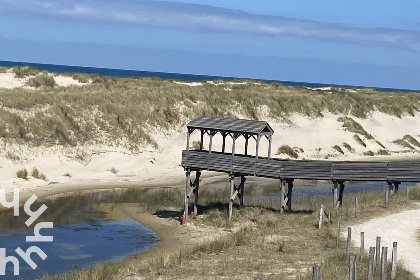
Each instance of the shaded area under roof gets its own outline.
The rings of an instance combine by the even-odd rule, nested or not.
[[[241,119],[224,118],[220,117],[204,116],[200,116],[190,121],[187,125],[187,129],[205,129],[219,131],[230,132],[246,134],[251,134],[255,135],[259,134],[272,135],[274,132],[268,123],[264,121],[260,121]]]

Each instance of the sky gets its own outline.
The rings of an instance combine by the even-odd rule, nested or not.
[[[170,1],[134,0],[0,0],[0,60],[149,71],[288,81],[420,90],[420,0],[356,0],[349,1],[321,0],[180,0]]]

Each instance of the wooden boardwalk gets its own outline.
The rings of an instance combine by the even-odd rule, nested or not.
[[[253,176],[280,179],[295,179],[318,180],[343,181],[373,181],[396,182],[420,182],[420,161],[343,161],[301,160],[287,160],[262,157],[257,158],[253,156],[235,155],[218,152],[212,152],[201,150],[184,150],[182,153],[182,166],[186,169],[193,171],[199,171],[204,170],[230,173],[236,176]]]
[[[267,122],[259,121],[203,116],[195,119],[187,124],[188,129],[186,150],[182,151],[182,165],[186,173],[185,205],[184,218],[188,216],[189,200],[190,195],[194,193],[194,215],[197,215],[197,209],[200,174],[204,170],[228,173],[231,189],[229,203],[229,219],[231,218],[233,202],[236,197],[240,198],[241,205],[243,205],[244,188],[246,176],[252,176],[279,179],[281,192],[280,201],[282,211],[287,207],[291,212],[291,204],[293,181],[297,179],[314,180],[327,180],[332,182],[333,200],[333,206],[341,206],[345,181],[382,181],[387,183],[390,189],[398,191],[398,187],[401,182],[420,182],[420,161],[337,161],[315,160],[290,160],[271,158],[271,148],[272,136],[274,132]],[[190,150],[190,135],[195,131],[200,131],[201,135],[199,149]],[[212,146],[213,138],[218,132],[223,136],[222,151],[214,151]],[[236,139],[242,136],[245,140],[245,154],[235,154]],[[259,144],[262,139],[268,139],[268,157],[259,157]],[[256,155],[248,155],[248,145],[250,139],[254,139],[256,144]],[[229,136],[232,138],[231,152],[226,152],[226,143],[225,138]],[[206,134],[209,138],[209,145],[207,151],[203,146],[203,138]],[[239,186],[235,185],[234,180],[236,176],[241,178]],[[191,172],[196,172],[195,180],[191,181]]]

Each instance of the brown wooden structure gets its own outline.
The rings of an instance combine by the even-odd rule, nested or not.
[[[182,165],[186,173],[185,206],[184,214],[187,218],[190,194],[194,193],[194,215],[197,215],[199,180],[202,170],[224,172],[228,173],[231,189],[229,203],[229,219],[231,219],[233,202],[236,197],[240,197],[240,204],[243,205],[244,188],[246,176],[253,176],[280,179],[281,197],[281,207],[282,211],[287,207],[290,212],[293,186],[294,179],[323,180],[333,181],[333,204],[336,208],[341,204],[345,181],[383,181],[388,183],[390,190],[397,190],[400,182],[420,182],[420,161],[334,161],[312,160],[287,160],[271,158],[271,142],[274,131],[267,122],[239,119],[233,119],[217,117],[202,116],[190,121],[187,125],[188,132],[186,150],[182,151]],[[200,131],[201,136],[199,149],[190,150],[190,135],[195,131]],[[218,151],[213,151],[213,137],[219,133],[223,136],[222,150]],[[236,151],[236,140],[240,137],[244,137],[245,141],[244,153],[239,155]],[[260,142],[265,138],[268,142],[268,152],[266,157],[259,156],[260,148]],[[249,139],[255,140],[255,155],[248,155]],[[232,137],[232,147],[231,151],[226,151],[226,137]],[[204,135],[209,136],[209,145],[207,151],[203,146]],[[235,186],[234,181],[235,176],[241,178],[240,186]],[[191,181],[191,174],[196,171],[195,181]]]

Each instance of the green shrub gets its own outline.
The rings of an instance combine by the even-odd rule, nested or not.
[[[335,146],[334,144],[333,149],[340,153],[344,155],[344,152],[340,146],[336,145]]]
[[[23,78],[29,76],[34,76],[38,74],[39,72],[39,70],[29,66],[25,66],[21,67],[22,66],[15,66],[17,67],[13,67],[13,72],[14,72],[16,77],[19,78]]]
[[[283,154],[285,154],[292,158],[297,159],[299,156],[297,152],[294,149],[287,145],[281,145],[283,146],[279,147],[276,154],[278,155]]]
[[[37,168],[33,168],[31,175],[33,177],[39,179],[39,174],[40,176],[38,169]]]
[[[412,150],[415,149],[415,148],[405,141],[401,139],[396,139],[398,140],[394,140],[392,143],[396,144],[404,148],[407,148]]]
[[[358,134],[355,134],[353,137],[357,143],[366,148],[367,146],[365,142],[360,138]]]
[[[343,141],[343,145],[345,149],[349,152],[353,152],[352,153],[355,151],[354,148],[351,147],[348,143],[344,142]]]
[[[374,156],[374,153],[373,152],[369,150],[369,151],[363,153],[363,155],[368,156]]]
[[[365,136],[368,140],[373,139],[372,135],[366,132],[362,126],[354,120],[351,118],[346,116],[344,117],[340,117],[336,120],[343,123],[343,127],[344,127],[350,132],[351,132]]]
[[[42,74],[28,79],[27,84],[28,86],[38,88],[42,86],[52,88],[57,85],[56,84],[53,76],[47,75]]]
[[[28,177],[28,173],[26,169],[22,169],[20,170],[19,170],[16,172],[17,178],[21,178],[26,180]]]
[[[3,66],[0,66],[0,73],[6,73],[7,72],[7,68]]]
[[[418,142],[415,138],[410,135],[406,134],[408,135],[403,135],[405,136],[401,139],[409,143],[413,146],[418,147],[420,147],[420,142]]]
[[[389,151],[385,149],[380,149],[377,151],[377,155],[390,155]]]
[[[116,174],[118,173],[118,170],[113,167],[109,170],[113,173]]]

